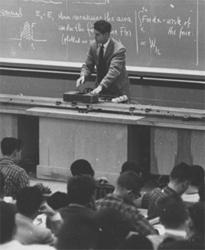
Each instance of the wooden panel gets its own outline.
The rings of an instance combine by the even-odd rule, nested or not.
[[[205,170],[205,132],[201,131],[192,131],[191,138],[191,156],[193,160],[193,164],[195,164],[203,166]]]
[[[156,128],[151,128],[151,173],[156,174],[160,174],[164,175],[169,174],[171,170],[175,163],[175,157],[177,153],[178,148],[177,139],[177,131],[176,129]]]
[[[106,176],[113,184],[120,171],[120,168],[123,162],[127,160],[127,125],[100,123],[85,121],[78,121],[62,119],[40,118],[40,166],[46,166],[42,173],[38,173],[42,177],[47,178],[51,178],[55,173],[60,176],[62,173],[61,168],[69,169],[71,164],[74,160],[83,158],[88,160],[93,167],[96,173],[96,177],[101,176]],[[38,168],[39,171],[43,168]]]
[[[185,162],[190,165],[195,164],[200,165],[205,168],[205,131],[200,131],[181,129],[156,128],[151,128],[151,172],[154,174],[169,175],[174,165],[181,162]]]
[[[1,140],[5,137],[18,137],[18,131],[17,133],[18,128],[17,123],[17,115],[8,114],[0,113],[0,140]]]

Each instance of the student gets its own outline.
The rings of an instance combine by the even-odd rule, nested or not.
[[[102,209],[108,208],[112,208],[118,210],[132,221],[133,224],[132,224],[135,230],[143,235],[155,234],[156,233],[154,229],[139,211],[135,204],[132,202],[140,196],[140,192],[142,185],[142,181],[140,177],[135,173],[131,171],[127,171],[123,173],[118,177],[116,187],[113,193],[111,194],[106,195],[105,197],[101,199],[96,201],[96,205],[98,210],[100,211]]]
[[[79,78],[76,83],[77,88],[82,84],[84,84],[97,66],[97,71],[96,88],[90,93],[95,94],[99,94],[108,95],[116,97],[124,95],[129,99],[129,87],[130,85],[128,75],[126,71],[125,64],[126,49],[121,43],[110,37],[111,28],[112,28],[110,23],[104,20],[99,20],[94,23],[94,28],[95,40],[91,44],[84,64],[81,70],[81,74]],[[99,59],[100,55],[100,49],[103,55],[102,64]]]
[[[68,207],[59,209],[59,211],[63,219],[64,224],[60,230],[57,234],[57,238],[58,238],[56,246],[57,249],[94,249],[96,236],[97,231],[95,224],[95,220],[97,212],[95,210],[95,199],[94,195],[96,186],[95,180],[89,175],[78,175],[69,177],[67,185],[67,192],[69,203]]]
[[[9,204],[3,201],[0,201],[0,249],[3,250],[50,250],[54,250],[54,248],[50,246],[40,245],[41,244],[36,245],[32,245],[26,246],[22,245],[19,241],[15,239],[16,228],[15,221],[15,214],[13,210]]]
[[[70,169],[71,173],[73,176],[85,174],[92,176],[94,179],[95,175],[95,172],[92,167],[90,163],[87,160],[83,159],[78,159],[72,163]],[[108,180],[104,177],[100,177],[96,180],[95,199],[97,200],[106,196],[106,194],[111,193],[114,191],[114,186],[110,184]]]
[[[152,219],[159,216],[159,209],[158,202],[161,198],[169,196],[175,194],[177,194],[181,196],[187,189],[190,183],[191,179],[191,169],[189,165],[183,162],[179,163],[180,164],[175,165],[170,174],[170,180],[167,186],[163,189],[159,188],[155,188],[150,192],[149,197],[148,215],[148,219]]]
[[[53,235],[50,229],[42,227],[43,226],[34,225],[33,221],[39,213],[39,211],[46,213],[50,218],[56,230],[60,228],[62,220],[60,214],[54,211],[50,208],[44,203],[43,205],[43,197],[41,191],[35,186],[33,187],[28,187],[21,189],[17,197],[16,205],[18,213],[17,213],[15,218],[17,229],[16,235],[16,239],[25,245],[36,244],[41,244],[54,245],[56,239]]]
[[[190,184],[188,188],[182,196],[182,199],[186,202],[195,203],[193,202],[198,202],[200,198],[199,195],[199,189],[202,184],[203,184],[205,175],[205,172],[202,166],[198,165],[192,165],[191,168],[191,174],[192,178]]]
[[[22,140],[11,137],[5,137],[1,142],[1,149],[3,156],[4,157],[0,159],[0,171],[3,173],[5,180],[4,195],[13,197],[13,199],[16,199],[17,194],[19,191],[21,189],[29,186],[29,178],[26,172],[23,168],[19,167],[18,164],[21,159],[22,147]]]

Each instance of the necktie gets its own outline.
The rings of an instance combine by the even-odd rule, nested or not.
[[[104,47],[102,44],[100,50],[99,55],[98,70],[98,84],[99,84],[106,74],[106,69],[104,57]]]

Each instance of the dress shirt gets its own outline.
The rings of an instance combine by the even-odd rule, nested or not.
[[[4,195],[13,197],[13,199],[16,199],[16,196],[19,190],[21,189],[29,186],[29,178],[25,170],[17,165],[16,165],[12,159],[8,157],[5,157],[0,159],[0,171],[3,173],[5,180]]]

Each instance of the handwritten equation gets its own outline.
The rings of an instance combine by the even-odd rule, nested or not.
[[[133,61],[137,58],[162,58],[170,54],[171,49],[177,55],[178,51],[184,50],[183,54],[186,59],[189,57],[184,54],[194,52],[190,57],[194,60],[195,65],[199,65],[200,46],[203,47],[203,41],[200,42],[199,16],[200,16],[199,0],[194,3],[188,0],[190,7],[185,9],[178,3],[184,0],[155,0],[129,1],[126,5],[125,1],[119,0],[21,0],[17,1],[11,0],[7,0],[8,5],[0,3],[0,18],[1,22],[0,27],[3,31],[3,23],[9,23],[7,35],[0,40],[6,39],[12,42],[12,46],[17,46],[21,49],[30,48],[33,50],[41,50],[42,46],[35,46],[38,44],[44,46],[49,45],[52,52],[51,44],[53,44],[61,50],[66,47],[66,53],[69,53],[69,48],[82,51],[81,46],[83,46],[84,53],[86,53],[85,49],[94,38],[93,22],[103,18],[112,24],[112,29],[111,33],[112,37],[121,42],[126,47],[128,56]],[[11,32],[8,31],[11,26]],[[184,44],[188,45],[185,48]]]

